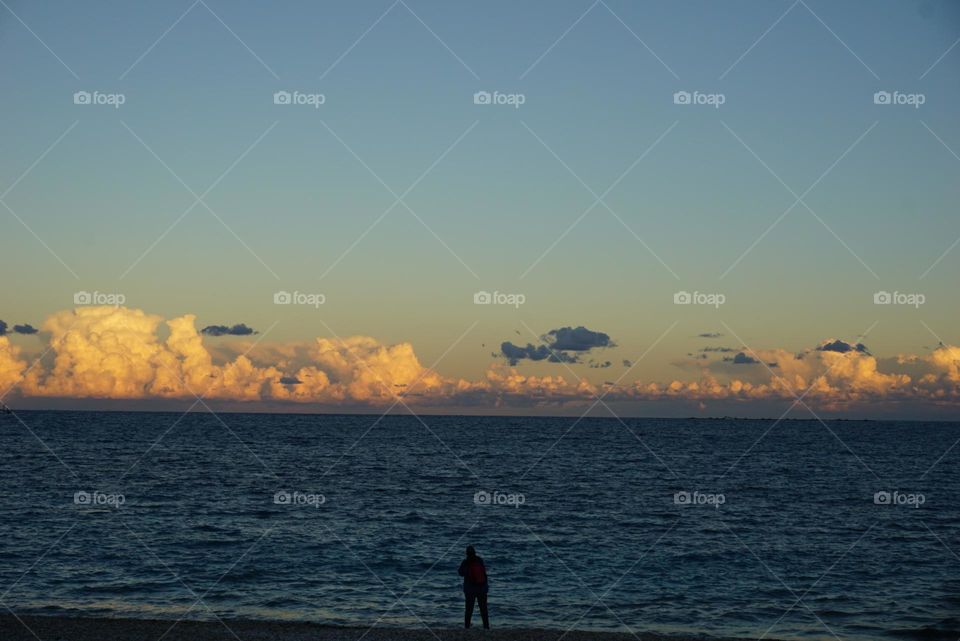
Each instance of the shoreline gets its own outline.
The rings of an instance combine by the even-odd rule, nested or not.
[[[218,621],[147,619],[0,614],[0,637],[6,641],[90,641],[142,641],[162,638],[167,641],[304,641],[434,641],[468,641],[474,638],[501,641],[558,641],[562,637],[564,641],[734,641],[747,641],[742,638],[664,634],[637,631],[636,635],[626,632],[545,629],[541,628],[496,628],[487,632],[477,627],[467,630],[460,628],[427,628],[423,626],[412,628],[341,626],[309,622],[226,619]]]

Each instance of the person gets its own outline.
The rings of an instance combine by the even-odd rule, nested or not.
[[[468,630],[471,626],[471,619],[475,600],[479,605],[484,629],[490,629],[487,603],[488,585],[488,579],[484,562],[477,554],[473,546],[467,546],[466,551],[466,557],[459,566],[458,574],[463,577],[463,590],[465,598],[465,606],[464,625]]]

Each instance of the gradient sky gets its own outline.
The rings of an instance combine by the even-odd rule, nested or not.
[[[124,293],[127,306],[169,318],[195,313],[198,325],[246,323],[273,341],[308,341],[318,336],[371,336],[386,344],[410,342],[422,363],[452,377],[479,379],[503,340],[524,344],[554,328],[579,325],[608,334],[618,346],[589,355],[615,364],[606,371],[574,363],[572,371],[596,383],[614,378],[662,337],[630,374],[654,382],[697,377],[688,354],[711,344],[802,352],[829,338],[862,339],[877,357],[928,353],[940,342],[957,345],[959,249],[946,253],[960,236],[960,123],[955,115],[960,96],[960,7],[950,1],[833,2],[430,2],[422,1],[239,3],[7,2],[0,9],[0,84],[5,118],[0,119],[0,220],[0,267],[4,272],[0,320],[39,326],[52,313],[71,308],[76,290]],[[275,290],[324,293],[321,310],[271,303]],[[124,93],[123,107],[74,105],[72,95],[77,90]],[[477,289],[524,294],[521,308],[473,305]],[[721,308],[673,305],[677,290],[723,293]],[[923,307],[873,305],[877,290],[924,293]],[[524,94],[522,107],[474,105],[473,93],[481,90]],[[325,94],[321,108],[273,104],[277,90]],[[724,94],[722,107],[673,104],[676,91]],[[879,90],[924,94],[923,106],[873,104]],[[573,376],[561,364],[520,362],[521,372]],[[43,349],[42,336],[14,336],[13,343],[36,355]],[[178,221],[198,195],[228,171],[199,205]],[[633,164],[600,205],[574,221]],[[379,218],[429,168],[399,206]],[[710,343],[696,336],[705,331],[727,335]],[[469,335],[444,354],[476,322]]]

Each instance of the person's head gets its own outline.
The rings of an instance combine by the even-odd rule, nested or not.
[[[476,557],[476,552],[473,546],[471,545],[466,547],[466,557],[468,558],[472,558]]]

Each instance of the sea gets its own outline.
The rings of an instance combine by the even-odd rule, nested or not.
[[[492,626],[600,630],[795,640],[958,639],[960,628],[960,423],[942,422],[532,417],[21,411],[0,417],[0,604],[21,614],[188,619],[231,618],[308,621],[336,625],[433,628],[462,626],[463,598],[457,568],[469,543],[486,562]]]

